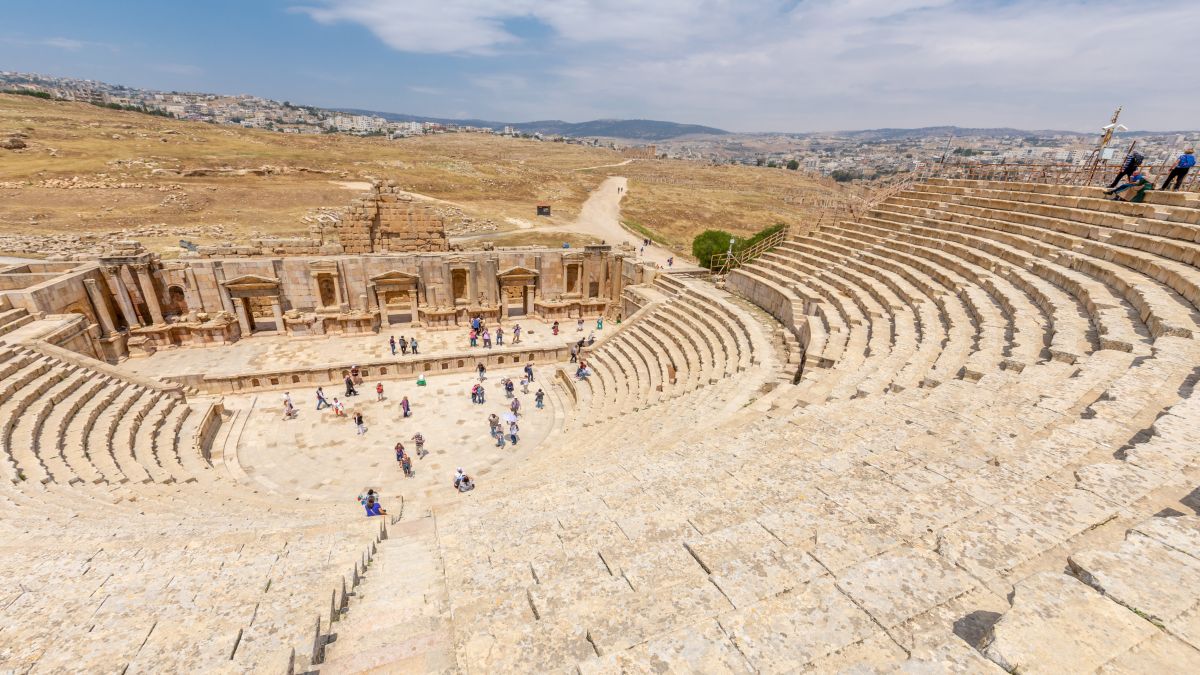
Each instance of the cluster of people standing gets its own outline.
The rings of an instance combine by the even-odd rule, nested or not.
[[[468,339],[470,347],[477,347],[481,346],[489,349],[493,347],[493,341],[496,346],[504,346],[505,332],[503,326],[496,325],[494,332],[485,325],[482,317],[476,316],[471,319],[468,335]],[[512,344],[519,344],[521,340],[522,328],[518,323],[511,328]]]
[[[1122,163],[1120,171],[1110,184],[1105,192],[1114,200],[1125,200],[1135,203],[1143,203],[1147,192],[1154,189],[1153,180],[1143,165],[1146,156],[1139,152],[1130,152]],[[1159,189],[1164,191],[1169,189],[1176,191],[1180,189],[1183,181],[1196,163],[1194,148],[1187,148],[1179,157]]]

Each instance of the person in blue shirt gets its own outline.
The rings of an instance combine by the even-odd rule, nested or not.
[[[1187,148],[1180,157],[1175,167],[1171,170],[1160,189],[1167,190],[1172,180],[1175,180],[1174,192],[1179,190],[1184,179],[1196,162],[1195,156],[1193,148]]]

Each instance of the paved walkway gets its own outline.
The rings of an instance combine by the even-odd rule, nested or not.
[[[328,364],[393,359],[387,339],[391,335],[417,338],[421,357],[472,351],[487,352],[483,347],[470,348],[467,328],[452,331],[407,328],[396,326],[389,332],[377,335],[327,336],[304,338],[269,335],[257,335],[222,348],[183,348],[163,350],[149,357],[130,359],[121,364],[122,368],[144,376],[153,377],[194,374],[222,375],[321,366]],[[505,345],[492,351],[513,349],[511,328],[519,323],[523,329],[520,348],[531,347],[540,348],[573,343],[594,332],[598,340],[607,329],[597,331],[595,321],[585,321],[583,333],[579,332],[574,320],[560,322],[559,336],[552,335],[550,323],[523,318],[518,321],[505,321]],[[397,352],[396,360],[415,359],[411,355],[406,357]],[[494,334],[495,323],[488,326]]]
[[[547,366],[535,368],[535,380],[527,394],[521,393],[519,368],[489,371],[486,384],[487,400],[482,406],[470,403],[470,387],[478,381],[472,374],[459,374],[429,377],[427,387],[418,387],[412,382],[385,381],[385,401],[376,401],[375,380],[365,381],[358,396],[345,399],[347,418],[336,417],[330,408],[315,411],[315,387],[289,391],[300,413],[296,419],[282,421],[282,391],[224,397],[226,408],[239,411],[239,420],[249,413],[236,445],[241,468],[256,481],[291,498],[348,501],[370,486],[382,494],[384,507],[397,506],[400,494],[413,506],[471,497],[454,492],[451,485],[455,469],[461,467],[479,483],[484,483],[500,462],[518,460],[541,444],[553,428],[556,413],[550,387],[553,369]],[[498,448],[489,434],[488,414],[504,417],[509,405],[501,384],[503,377],[512,377],[521,405],[519,444]],[[394,444],[402,441],[413,460],[415,477],[406,479],[395,459]],[[419,431],[425,436],[428,456],[417,460],[411,437]],[[355,409],[363,412],[367,433],[358,436],[351,417]],[[545,409],[537,410],[533,396],[539,386],[547,391]],[[408,395],[413,415],[407,419],[401,416],[400,400]],[[329,400],[342,393],[341,388],[325,388]]]

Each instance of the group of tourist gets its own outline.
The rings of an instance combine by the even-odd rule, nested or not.
[[[412,466],[411,458],[407,453],[405,447],[402,442],[397,442],[394,447],[395,456],[398,464],[407,478],[411,478],[415,476]],[[417,459],[423,459],[428,453],[425,449],[425,437],[419,432],[409,439],[415,444]]]
[[[1143,203],[1147,192],[1154,189],[1153,180],[1149,174],[1142,166],[1145,159],[1144,155],[1138,152],[1130,152],[1122,163],[1120,171],[1110,184],[1105,192],[1114,200],[1125,200],[1135,203]],[[1179,190],[1184,179],[1196,163],[1194,148],[1187,148],[1178,159],[1159,189],[1165,191],[1174,183],[1173,191]]]
[[[496,325],[494,332],[487,327],[481,316],[476,316],[471,319],[468,332],[469,347],[479,347],[481,342],[483,348],[489,349],[493,347],[493,337],[495,346],[504,346],[505,332],[502,325]],[[515,324],[511,330],[513,340],[511,344],[519,344],[523,330],[520,324]]]
[[[402,355],[407,355],[410,350],[413,355],[418,355],[418,343],[415,336],[407,340],[402,334],[398,340],[393,336],[389,337],[389,347],[393,356],[397,355],[397,348]]]

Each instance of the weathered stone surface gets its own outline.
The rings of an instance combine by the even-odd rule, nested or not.
[[[1037,574],[1019,583],[1015,588],[1012,608],[994,627],[992,639],[984,650],[985,656],[1006,670],[1035,673],[1091,672],[1157,633],[1157,628],[1128,609],[1106,598],[1072,577],[1054,571]]]
[[[895,626],[970,589],[975,583],[969,576],[935,553],[920,549],[899,550],[885,553],[851,567],[839,573],[837,585],[853,599],[885,628]]]

